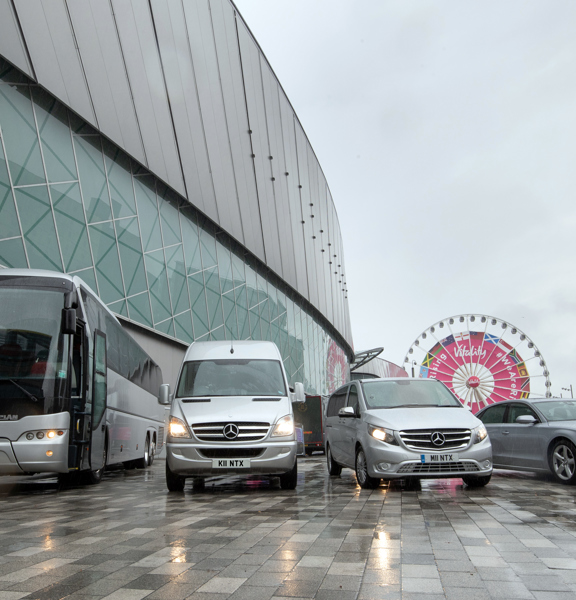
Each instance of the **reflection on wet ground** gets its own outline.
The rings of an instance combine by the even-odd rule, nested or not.
[[[350,469],[337,478],[327,477],[323,454],[299,460],[299,484],[295,491],[280,490],[278,479],[234,477],[212,478],[199,493],[188,483],[184,493],[167,493],[163,461],[157,460],[151,470],[109,471],[100,485],[60,487],[56,478],[0,478],[0,600],[98,600],[105,597],[114,600],[182,600],[186,598],[267,600],[273,598],[361,599],[526,598],[562,600],[576,596],[576,489],[555,483],[551,478],[512,472],[498,472],[486,488],[474,489],[463,486],[460,479],[425,480],[415,484],[399,481],[383,484],[376,490],[360,490]]]

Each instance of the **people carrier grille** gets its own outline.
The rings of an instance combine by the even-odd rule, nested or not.
[[[456,462],[434,463],[428,463],[424,464],[420,463],[408,463],[403,465],[398,469],[398,473],[402,473],[419,474],[423,475],[428,474],[443,474],[466,473],[479,470],[477,463],[470,461],[460,461]]]
[[[410,449],[421,451],[422,450],[428,451],[432,450],[436,451],[451,450],[464,448],[469,445],[471,437],[471,429],[417,429],[415,430],[407,430],[399,432],[402,442]]]
[[[219,442],[233,442],[256,441],[264,439],[267,435],[271,424],[263,422],[238,422],[230,421],[228,422],[200,423],[192,425],[193,432],[197,439],[202,441]]]

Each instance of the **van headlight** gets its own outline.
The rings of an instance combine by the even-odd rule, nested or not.
[[[190,436],[188,428],[184,421],[171,415],[169,423],[169,435],[173,437],[180,438],[190,438]]]
[[[393,430],[371,426],[368,426],[368,431],[371,436],[378,440],[389,444],[398,445]]]
[[[487,429],[486,429],[484,425],[480,425],[480,426],[474,429],[473,432],[473,436],[474,444],[478,443],[484,440],[488,435]]]
[[[272,434],[270,434],[274,437],[279,436],[288,436],[293,435],[294,431],[294,420],[292,415],[286,415],[279,420],[276,425]]]

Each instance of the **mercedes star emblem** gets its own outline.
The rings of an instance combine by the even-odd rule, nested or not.
[[[233,440],[237,438],[239,433],[239,431],[238,426],[232,423],[228,423],[230,424],[225,425],[223,429],[223,433],[224,437],[228,440]]]
[[[445,436],[440,432],[436,431],[431,434],[431,440],[434,445],[438,447],[444,445],[445,441]]]

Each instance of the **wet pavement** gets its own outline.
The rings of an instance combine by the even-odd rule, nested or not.
[[[340,478],[327,477],[323,454],[299,460],[299,485],[296,491],[282,491],[277,481],[238,478],[210,479],[204,491],[196,493],[189,482],[183,494],[166,492],[163,460],[157,460],[151,469],[107,472],[101,485],[58,489],[56,481],[44,478],[0,478],[0,600],[101,600],[183,600],[187,598],[247,600],[314,598],[319,600],[420,599],[506,599],[573,600],[576,596],[576,488],[563,486],[548,478],[526,474],[498,472],[487,487],[479,489],[464,488],[460,479],[429,480],[411,487],[399,482],[381,485],[376,491],[360,490],[351,470],[344,470]]]

